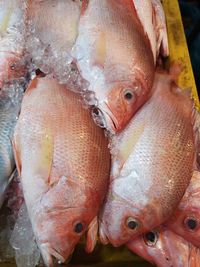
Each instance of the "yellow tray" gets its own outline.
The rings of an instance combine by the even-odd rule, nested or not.
[[[195,102],[197,108],[200,108],[199,100],[196,87],[191,64],[188,50],[181,17],[178,1],[176,0],[162,0],[166,16],[168,32],[170,53],[169,62],[178,61],[182,62],[183,66],[183,70],[180,76],[178,81],[178,85],[182,88],[191,88],[192,92]],[[90,266],[97,267],[145,267],[152,266],[137,256],[128,251],[125,247],[121,247],[116,249],[109,245],[107,246],[98,245],[93,253],[89,255],[84,252],[83,244],[79,244],[76,249],[70,262],[70,266],[82,267],[90,265]],[[0,263],[0,267],[12,267],[17,266],[13,263]]]

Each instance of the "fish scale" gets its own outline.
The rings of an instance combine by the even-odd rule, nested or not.
[[[0,133],[0,205],[2,205],[3,199],[4,194],[9,182],[9,179],[14,169],[15,163],[13,154],[11,141],[14,130],[15,125],[17,121],[17,117],[19,113],[20,109],[20,104],[22,99],[23,91],[23,86],[16,83],[10,87],[6,88],[0,92],[0,126],[1,124]],[[13,103],[11,96],[16,99]],[[12,94],[14,90],[14,95]]]

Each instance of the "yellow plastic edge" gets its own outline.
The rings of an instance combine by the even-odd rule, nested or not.
[[[191,63],[188,49],[185,35],[179,5],[178,0],[162,0],[163,7],[165,12],[167,27],[168,32],[169,50],[170,55],[169,60],[170,62],[174,62],[178,61],[182,63],[183,69],[178,80],[178,84],[180,88],[186,89],[191,88],[193,97],[195,105],[198,110],[200,110],[200,106],[198,94],[193,73],[192,67]]]

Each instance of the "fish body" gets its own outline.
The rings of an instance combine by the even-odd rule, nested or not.
[[[78,26],[81,10],[81,5],[79,0],[74,1],[70,0],[62,0],[58,1],[54,0],[47,0],[43,1],[31,1],[28,10],[29,32],[27,43],[27,49],[34,63],[36,68],[38,68],[45,73],[51,73],[59,79],[59,82],[63,82],[69,78],[70,64],[73,59],[71,55],[71,49],[75,42],[78,32]]]
[[[79,24],[78,36],[75,43],[72,54],[76,60],[78,67],[83,78],[90,83],[87,90],[91,93],[91,100],[89,104],[96,106],[93,115],[95,120],[101,127],[105,127],[112,132],[118,132],[123,129],[139,107],[145,102],[152,87],[155,71],[153,54],[150,43],[138,18],[132,1],[112,0],[91,0],[87,6],[85,2],[85,9],[82,13]]]
[[[128,243],[127,246],[131,251],[137,254],[145,259],[151,263],[159,267],[167,267],[171,266],[176,267],[200,267],[200,252],[198,248],[189,243],[184,239],[175,233],[164,226],[160,226],[159,228],[145,234],[136,238]]]
[[[15,152],[15,156],[21,179],[24,196],[36,240],[47,266],[52,266],[52,255],[62,262],[66,260],[73,251],[77,243],[82,235],[87,232],[86,250],[91,251],[96,241],[97,229],[97,214],[106,192],[109,177],[110,157],[107,140],[102,130],[95,124],[91,118],[89,110],[83,108],[78,96],[60,84],[55,80],[47,77],[41,78],[36,77],[30,84],[23,99],[21,111],[14,135],[13,144]]]
[[[122,132],[113,137],[110,144],[112,157],[111,170],[111,179],[107,195],[101,217],[100,236],[103,243],[111,242],[114,246],[118,246],[129,241],[139,234],[150,230],[159,225],[171,216],[180,201],[191,179],[195,160],[195,136],[192,123],[193,119],[193,104],[187,92],[182,91],[173,83],[170,75],[158,73],[156,75],[152,96],[136,114]]]
[[[11,84],[13,80],[23,77],[25,72],[25,61],[23,58],[23,52],[25,43],[25,32],[26,10],[26,3],[22,0],[18,0],[14,1],[10,0],[2,0],[0,3],[0,88],[2,88],[5,82],[10,82]]]
[[[200,185],[200,172],[198,171],[194,171],[193,174],[192,178],[188,187],[179,205],[173,215],[169,220],[167,223],[167,225],[170,229],[178,234],[193,244],[198,247],[200,247],[200,203],[199,199]]]
[[[6,189],[7,189],[11,175],[14,169],[15,163],[12,149],[12,145],[11,141],[14,130],[19,112],[23,94],[23,85],[16,82],[0,91],[0,206],[2,205],[4,198]]]

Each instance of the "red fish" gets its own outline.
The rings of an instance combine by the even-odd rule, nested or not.
[[[13,143],[14,147],[17,166],[20,174],[24,196],[30,218],[37,243],[41,251],[44,260],[47,266],[53,266],[52,260],[52,256],[63,262],[70,256],[82,235],[87,232],[87,237],[86,250],[91,251],[95,245],[97,232],[97,216],[101,204],[104,198],[107,188],[110,164],[110,155],[107,140],[102,129],[95,125],[91,118],[89,110],[83,108],[79,98],[76,94],[70,91],[64,86],[59,85],[56,80],[47,77],[41,78],[36,77],[30,84],[23,98],[21,112],[15,130]]]
[[[192,176],[196,153],[195,144],[195,134],[193,128],[193,102],[186,91],[182,91],[174,84],[171,76],[157,72],[153,89],[154,91],[151,97],[132,119],[126,128],[120,133],[112,137],[111,144],[112,163],[111,166],[111,179],[108,194],[103,208],[101,218],[100,236],[103,243],[111,242],[115,246],[119,246],[134,238],[141,233],[149,231],[162,223],[171,216],[183,196]]]
[[[132,0],[92,0],[87,3],[83,1],[84,8],[80,19],[78,36],[74,46],[73,53],[82,76],[89,84],[88,90],[91,94],[90,104],[96,106],[93,114],[95,119],[100,126],[104,127],[113,132],[117,132],[121,131],[139,108],[147,99],[152,87],[155,71],[153,54],[150,43],[137,16]]]

